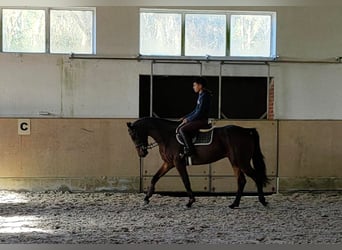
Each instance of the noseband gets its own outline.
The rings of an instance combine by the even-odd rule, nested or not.
[[[154,142],[147,145],[143,145],[145,144],[141,143],[137,145],[136,144],[136,148],[141,148],[139,149],[146,150],[151,149],[159,145],[157,144],[159,143]]]

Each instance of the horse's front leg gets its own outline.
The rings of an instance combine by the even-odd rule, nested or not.
[[[166,162],[164,162],[162,166],[160,168],[152,178],[150,186],[148,189],[148,190],[144,199],[145,204],[148,204],[149,202],[149,200],[152,196],[155,190],[155,186],[158,180],[163,176],[171,169],[174,167],[173,165]]]
[[[188,174],[185,163],[180,163],[176,165],[176,167],[182,179],[184,185],[186,189],[187,193],[189,197],[189,200],[187,204],[186,203],[186,207],[190,208],[195,201],[195,198],[193,192],[191,188],[191,186]]]

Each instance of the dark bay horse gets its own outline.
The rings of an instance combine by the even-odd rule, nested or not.
[[[230,125],[228,126],[214,128],[212,143],[210,145],[196,146],[196,153],[192,158],[192,165],[208,164],[219,160],[227,156],[230,161],[237,179],[238,187],[236,196],[234,202],[228,207],[235,208],[239,206],[244,187],[246,183],[245,174],[255,181],[260,202],[265,206],[267,205],[262,188],[270,182],[266,175],[266,168],[263,155],[260,148],[259,135],[255,128],[243,128],[239,126]],[[183,149],[182,145],[178,143],[175,134],[176,129],[181,123],[164,119],[154,118],[140,118],[133,123],[127,123],[129,133],[136,147],[139,157],[145,157],[148,153],[148,136],[152,137],[158,145],[163,164],[153,177],[148,191],[144,200],[147,205],[155,190],[155,185],[159,179],[167,173],[171,169],[175,167],[178,171],[181,177],[188,195],[189,200],[186,206],[189,207],[195,202],[195,198],[191,186],[188,174],[186,161],[179,156]],[[254,163],[252,168],[251,161]]]

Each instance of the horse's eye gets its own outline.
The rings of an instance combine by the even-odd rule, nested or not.
[[[137,138],[136,137],[135,133],[133,133],[130,134],[132,138],[133,139]]]
[[[134,134],[136,134],[133,130],[129,129],[129,134],[132,138],[133,139],[135,137],[137,136]]]

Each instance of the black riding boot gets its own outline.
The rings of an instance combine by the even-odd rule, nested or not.
[[[189,136],[185,134],[181,131],[179,131],[181,136],[182,136],[184,143],[185,147],[184,148],[184,154],[181,155],[182,159],[184,157],[191,157],[195,152],[195,150],[194,145],[193,145],[191,136]]]

